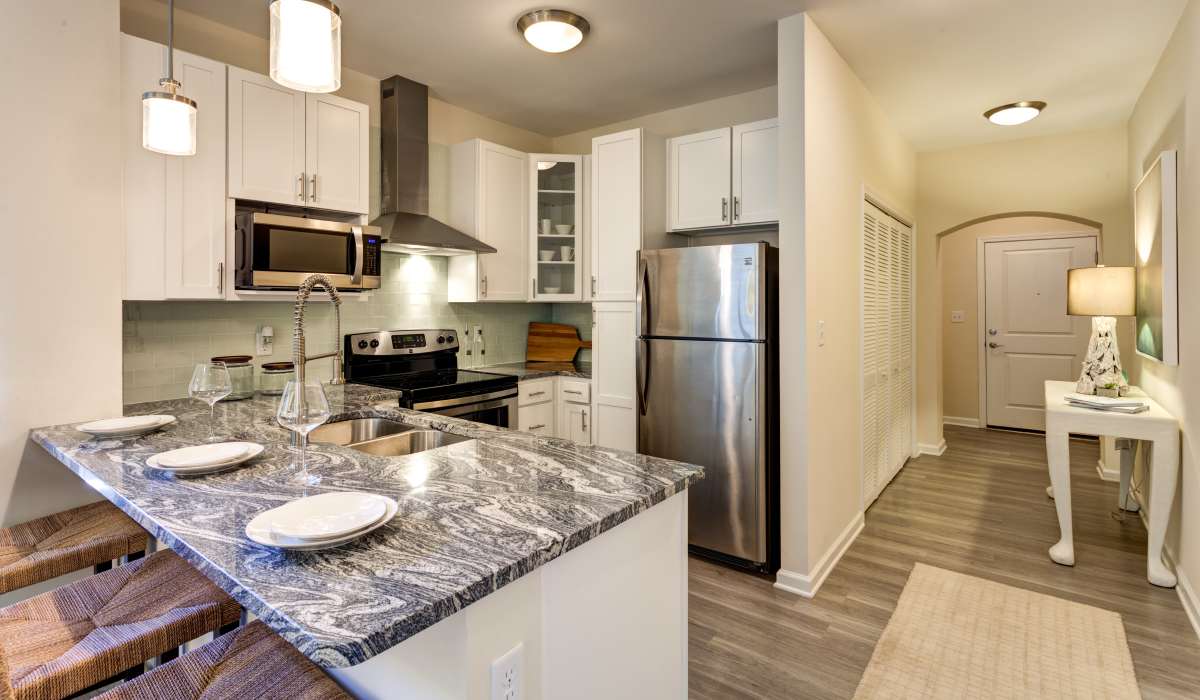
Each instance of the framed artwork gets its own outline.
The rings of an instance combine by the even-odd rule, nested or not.
[[[1136,279],[1136,347],[1138,354],[1170,365],[1178,365],[1178,348],[1177,189],[1176,151],[1163,151],[1134,188],[1134,244]]]

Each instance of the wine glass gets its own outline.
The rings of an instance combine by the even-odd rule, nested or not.
[[[297,434],[299,439],[299,466],[303,482],[307,485],[314,485],[320,482],[320,477],[308,475],[306,460],[307,436],[314,429],[327,421],[332,413],[329,402],[322,385],[318,380],[306,379],[303,383],[295,379],[287,381],[277,409],[276,417],[279,425]]]
[[[215,442],[219,440],[215,434],[215,403],[232,393],[232,386],[231,379],[226,366],[223,362],[205,362],[195,366],[189,386],[189,396],[207,403],[210,407],[210,433],[207,442]]]

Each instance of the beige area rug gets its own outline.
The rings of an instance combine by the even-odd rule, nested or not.
[[[855,695],[858,700],[902,698],[1141,698],[1121,619],[1117,613],[917,563],[877,647]]]

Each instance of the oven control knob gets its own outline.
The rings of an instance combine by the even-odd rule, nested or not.
[[[446,336],[446,341],[447,343],[451,343],[455,342],[455,339],[453,335],[449,335],[451,336]]]
[[[370,347],[372,348],[376,348],[378,347],[380,343],[377,339],[374,339],[370,341]]]
[[[444,336],[440,336],[436,339],[438,344],[443,344],[446,342],[446,338]]]
[[[360,340],[357,345],[359,349],[366,349],[368,346],[368,342],[365,340]]]

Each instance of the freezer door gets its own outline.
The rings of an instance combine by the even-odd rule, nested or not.
[[[651,337],[716,338],[743,340],[764,340],[767,336],[766,309],[766,243],[743,244],[642,251],[639,258],[637,300],[638,334]]]
[[[705,478],[689,489],[689,544],[755,562],[767,561],[765,522],[766,506],[765,412],[765,343],[656,339],[638,340],[638,449],[640,453],[705,466]]]

